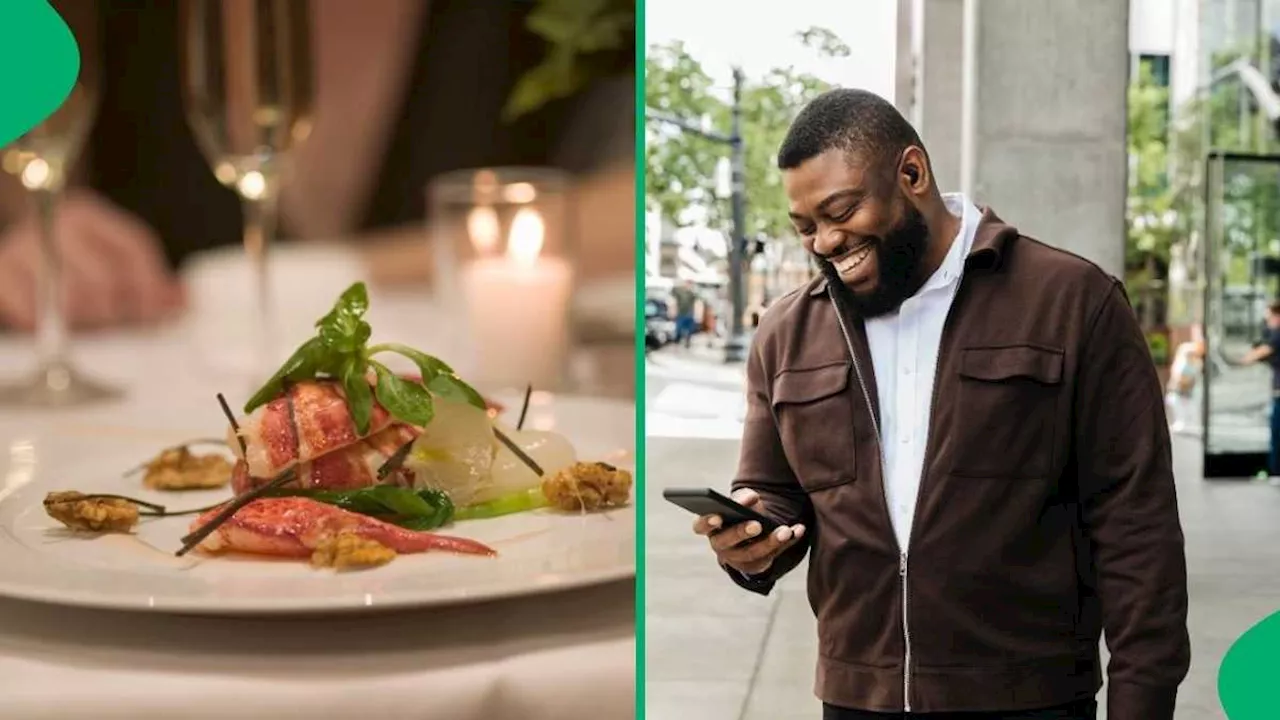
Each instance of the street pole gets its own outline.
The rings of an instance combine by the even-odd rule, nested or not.
[[[647,118],[667,123],[715,142],[729,145],[731,152],[731,205],[732,225],[729,258],[730,299],[732,307],[730,334],[725,346],[725,361],[730,364],[745,360],[748,345],[744,329],[745,302],[743,277],[745,257],[745,148],[742,133],[742,92],[745,79],[742,69],[735,67],[733,71],[734,82],[731,133],[727,136],[703,128],[681,118],[646,109]]]
[[[730,336],[725,345],[725,363],[742,362],[746,358],[747,345],[744,326],[745,302],[744,292],[745,224],[745,151],[741,128],[742,114],[741,99],[744,77],[741,68],[734,67],[733,72],[734,83],[731,131],[730,135],[732,192],[731,196],[732,234],[729,261],[729,281],[732,309]]]

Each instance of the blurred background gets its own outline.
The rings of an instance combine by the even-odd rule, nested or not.
[[[789,225],[774,154],[791,118],[808,99],[834,85],[869,89],[893,101],[922,134],[943,191],[963,191],[1030,235],[1085,256],[1125,282],[1167,394],[1192,586],[1193,668],[1179,698],[1178,719],[1222,718],[1216,687],[1217,667],[1231,641],[1275,608],[1280,491],[1266,483],[1214,482],[1265,477],[1272,405],[1270,367],[1239,362],[1265,335],[1265,310],[1280,290],[1280,3],[1275,0],[899,0],[794,0],[744,15],[729,2],[646,2],[646,380],[649,709],[651,718],[805,718],[821,714],[812,692],[816,638],[801,569],[789,575],[768,599],[749,595],[725,580],[683,512],[662,502],[659,488],[676,485],[727,488],[736,466],[744,405],[742,359],[762,310],[815,273]]]
[[[551,365],[527,375],[542,388],[633,396],[635,0],[518,0],[216,1],[68,0],[52,3],[70,24],[82,53],[82,73],[66,104],[49,120],[4,150],[0,197],[0,324],[6,380],[34,366],[39,375],[0,393],[7,404],[42,406],[127,394],[129,372],[93,358],[97,352],[123,356],[154,341],[186,346],[199,372],[258,379],[274,369],[350,281],[369,281],[375,306],[393,307],[373,332],[433,348],[481,385],[524,385],[520,369],[492,361],[501,338],[524,353],[544,349]],[[41,303],[40,269],[57,269],[61,304]]]

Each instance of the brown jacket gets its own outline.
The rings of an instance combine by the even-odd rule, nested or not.
[[[877,396],[864,326],[857,317],[845,318],[845,336],[822,278],[778,301],[762,320],[748,363],[749,404],[736,487],[760,491],[769,514],[784,522],[807,524],[806,543],[787,552],[761,577],[730,576],[746,588],[765,594],[809,552],[808,593],[820,633],[816,694],[827,703],[866,710],[919,712],[1019,710],[1061,704],[1095,695],[1102,684],[1098,645],[1104,627],[1110,652],[1107,707],[1111,720],[1172,720],[1177,687],[1188,670],[1187,580],[1162,393],[1148,349],[1120,282],[1078,257],[1023,236],[986,209],[941,340],[925,463],[908,553],[898,549],[883,491],[877,432]]]

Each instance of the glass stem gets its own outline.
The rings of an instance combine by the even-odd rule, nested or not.
[[[54,374],[65,376],[67,369],[67,357],[68,333],[64,305],[62,256],[58,247],[55,224],[55,214],[60,192],[55,189],[41,189],[34,192],[40,237],[40,267],[38,279],[36,334],[40,366],[48,381],[55,384],[62,384],[63,380],[53,377]]]
[[[274,316],[269,267],[269,256],[275,240],[277,217],[277,206],[274,188],[267,188],[260,198],[244,200],[245,233],[244,238],[245,248],[251,264],[258,316],[255,323],[257,335],[253,352],[255,364],[254,373],[271,373],[271,362],[277,359],[274,344]]]

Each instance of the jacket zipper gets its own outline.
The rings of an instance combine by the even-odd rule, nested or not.
[[[881,490],[884,494],[885,464],[882,440],[876,412],[864,379],[861,366],[838,302],[830,286],[827,291],[831,298],[838,323],[854,366],[855,374],[870,416],[875,435],[882,476]],[[910,671],[912,654],[909,624],[907,575],[908,561],[907,552],[899,546],[895,534],[894,543],[899,555],[899,574],[901,581],[902,605],[902,615],[904,642],[903,688],[904,698],[904,712],[910,712]],[[892,531],[892,519],[889,509],[886,495],[884,504],[885,516]]]
[[[902,548],[894,541],[899,553],[899,574],[901,581],[903,634],[904,638],[904,659],[903,676],[904,712],[912,712],[910,699],[912,652],[908,605],[909,600],[908,583],[908,553],[918,520],[920,504],[917,497],[913,512],[913,521],[908,537],[908,549]],[[884,493],[885,467],[882,440],[875,412],[848,329],[832,289],[828,287],[828,293],[832,300],[837,320],[855,369],[855,373],[871,418],[882,469],[882,493]],[[963,279],[963,275],[958,281],[945,317],[939,344],[938,361],[932,384],[930,403],[930,427],[933,423],[936,406],[939,372],[951,324],[951,318],[958,300]],[[933,438],[930,428],[926,426],[925,463],[929,456]],[[892,530],[892,520],[888,507],[886,495],[885,513]],[[922,466],[919,489],[923,489],[925,470]]]

